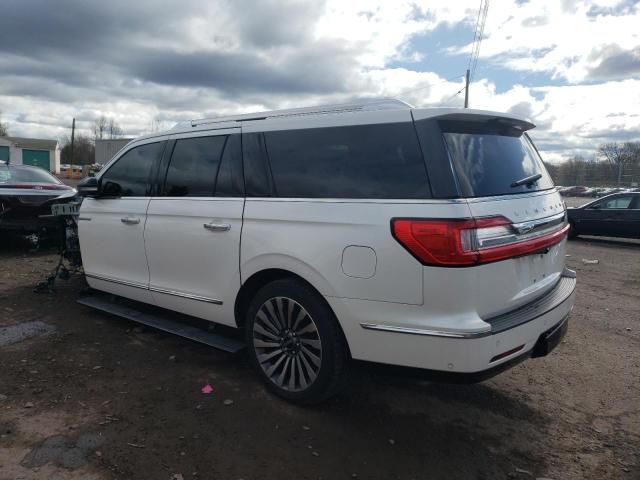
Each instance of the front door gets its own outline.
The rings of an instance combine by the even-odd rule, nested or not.
[[[100,198],[84,198],[78,221],[83,265],[89,285],[93,288],[140,301],[154,303],[149,289],[149,271],[144,249],[144,233],[147,211],[149,205],[153,179],[165,147],[166,139],[155,139],[144,144],[138,144],[129,149],[113,163],[99,177],[101,189],[105,194]]]
[[[157,305],[170,309],[223,324],[234,325],[234,300],[240,286],[239,263],[239,251],[244,199],[241,163],[240,129],[224,129],[172,136],[168,147],[173,153],[160,172],[160,195],[152,198],[148,207],[145,235],[146,254],[149,264],[151,293]]]
[[[584,209],[578,228],[581,234],[587,234],[610,236],[628,236],[630,209],[634,196],[621,194],[603,199]]]

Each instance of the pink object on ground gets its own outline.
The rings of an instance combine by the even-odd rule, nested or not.
[[[213,392],[214,389],[213,388],[210,384],[205,384],[201,389],[201,393],[205,394],[209,394]]]

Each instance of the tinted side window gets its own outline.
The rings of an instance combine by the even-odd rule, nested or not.
[[[275,194],[280,197],[406,199],[429,198],[430,194],[425,166],[412,123],[400,123],[268,132],[264,133],[267,153],[273,177]]]
[[[173,152],[166,175],[165,184],[163,191],[165,196],[172,196],[209,197],[214,196],[214,189],[221,156],[228,136],[196,137],[177,140]]]
[[[159,161],[162,155],[164,148],[166,142],[151,143],[136,147],[128,151],[113,164],[101,177],[101,182],[103,186],[107,182],[113,182],[121,186],[121,197],[144,196],[149,196],[151,191],[151,170],[155,162]]]
[[[249,197],[264,197],[271,196],[273,190],[271,173],[266,158],[266,154],[264,148],[264,135],[261,133],[250,133],[246,134],[242,134],[242,148],[246,194]]]
[[[228,137],[218,172],[215,195],[219,197],[233,197],[244,196],[244,187],[242,165],[242,155],[240,134],[233,134]]]
[[[625,209],[629,208],[629,207],[632,202],[632,196],[627,196],[625,197],[618,197],[605,201],[600,204],[600,209]]]

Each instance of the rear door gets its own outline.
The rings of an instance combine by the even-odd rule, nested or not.
[[[559,280],[564,268],[566,219],[564,206],[533,144],[524,132],[534,125],[523,121],[486,114],[458,114],[422,121],[417,114],[416,127],[423,143],[433,147],[425,153],[432,180],[437,175],[441,175],[440,186],[434,186],[436,195],[457,199],[451,201],[466,201],[471,215],[479,226],[486,225],[478,230],[472,248],[491,260],[463,270],[466,284],[475,286],[469,293],[471,303],[481,318],[487,318],[516,308],[531,301],[549,291]],[[535,254],[524,246],[544,244]],[[519,247],[528,252],[525,256],[518,253]],[[441,172],[431,173],[437,167]]]
[[[146,256],[149,262],[150,288],[154,299],[159,306],[220,323],[234,325],[233,309],[235,296],[240,286],[239,265],[239,249],[244,203],[241,157],[240,128],[173,135],[169,145],[171,156],[167,155],[160,172],[160,195],[152,197],[149,205],[145,235]]]
[[[126,151],[100,175],[101,187],[112,191],[112,196],[99,198],[85,198],[82,204],[78,221],[79,237],[84,268],[89,285],[94,288],[137,300],[154,303],[148,288],[149,280],[149,271],[144,246],[144,230],[152,186],[152,179],[164,150],[167,137],[148,140],[143,144],[139,143]]]
[[[616,236],[632,236],[632,219],[634,211],[633,208],[633,195],[614,195],[616,196],[606,198],[594,203],[583,209],[579,224],[579,230],[581,234],[605,235]]]

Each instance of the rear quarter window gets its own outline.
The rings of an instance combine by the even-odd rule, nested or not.
[[[354,198],[387,199],[415,199],[430,198],[430,193],[425,165],[412,123],[397,123],[265,132],[265,147],[273,182],[274,194],[279,197],[294,198]]]

